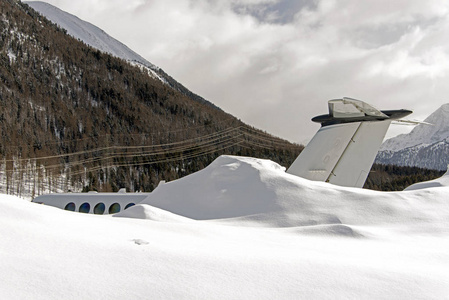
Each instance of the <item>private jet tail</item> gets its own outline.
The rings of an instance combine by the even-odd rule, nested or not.
[[[413,111],[405,110],[398,110],[380,111],[362,101],[349,98],[329,100],[329,114],[315,117],[312,121],[321,123],[321,127],[306,147],[286,172],[311,180],[323,181],[338,185],[352,187],[363,187],[379,148],[384,138],[391,121],[409,115]]]

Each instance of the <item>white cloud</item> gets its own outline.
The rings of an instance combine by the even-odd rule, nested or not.
[[[448,16],[449,2],[440,0],[422,1],[399,0],[364,1],[350,0],[293,1],[289,0],[197,0],[130,0],[126,1],[110,0],[47,0],[47,1],[100,27],[164,70],[192,90],[250,124],[294,141],[300,141],[313,135],[318,126],[311,123],[310,117],[327,112],[326,100],[347,96],[364,100],[382,109],[409,108],[417,111],[415,117],[423,118],[448,100],[449,54],[449,21]]]

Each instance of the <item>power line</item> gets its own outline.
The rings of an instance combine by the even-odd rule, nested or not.
[[[278,147],[290,149],[298,149],[299,145],[295,145],[279,139],[246,126],[238,126],[224,129],[217,132],[194,138],[170,143],[149,145],[129,146],[112,146],[93,149],[71,153],[40,157],[4,160],[5,164],[9,162],[18,163],[26,162],[29,164],[32,160],[35,164],[40,163],[43,168],[47,171],[54,169],[70,169],[84,165],[85,170],[70,173],[76,175],[91,171],[112,167],[129,166],[146,165],[189,159],[227,149],[238,145],[247,148],[256,147],[264,149],[272,150]],[[42,165],[45,161],[53,159],[62,159],[71,159],[73,161],[57,163],[49,165]],[[30,171],[30,166],[24,167],[14,167],[4,172],[25,172]],[[116,161],[125,161],[130,159],[139,161],[134,163]],[[76,159],[77,156],[91,156],[84,159]]]

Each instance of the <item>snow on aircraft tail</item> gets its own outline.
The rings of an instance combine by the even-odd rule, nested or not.
[[[355,187],[363,187],[377,153],[392,120],[398,119],[413,113],[409,110],[396,110],[380,111],[365,102],[345,97],[346,98],[328,101],[329,109],[329,114],[315,117],[312,121],[321,123],[321,127],[306,147],[286,172],[311,180],[323,181],[342,186]]]

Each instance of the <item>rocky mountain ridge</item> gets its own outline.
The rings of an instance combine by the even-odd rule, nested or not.
[[[401,166],[415,166],[423,168],[442,170],[446,170],[449,163],[449,104],[444,104],[428,117],[423,122],[432,124],[418,124],[410,133],[400,135],[384,142],[376,158],[376,163],[385,164],[391,164]]]

